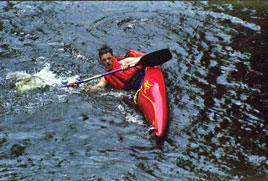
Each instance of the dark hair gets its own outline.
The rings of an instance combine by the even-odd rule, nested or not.
[[[102,55],[107,53],[111,53],[109,54],[113,55],[113,51],[112,48],[108,47],[110,46],[104,45],[99,49],[98,48],[99,53],[99,57],[100,59]]]

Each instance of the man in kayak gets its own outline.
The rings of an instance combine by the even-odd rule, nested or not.
[[[86,89],[92,92],[96,92],[97,90],[101,88],[105,88],[107,85],[111,85],[115,88],[119,90],[128,90],[132,89],[135,90],[139,89],[141,83],[144,75],[144,69],[141,65],[137,66],[127,69],[129,65],[136,64],[140,59],[142,55],[138,55],[130,50],[127,55],[126,57],[116,57],[113,55],[113,51],[109,46],[105,45],[99,49],[99,53],[100,63],[106,68],[106,72],[107,72],[122,68],[123,71],[119,71],[119,72],[113,74],[107,75],[101,78],[98,83],[94,85],[90,85],[85,87]],[[74,83],[78,81],[74,81],[68,84],[72,87],[78,86],[79,85]]]

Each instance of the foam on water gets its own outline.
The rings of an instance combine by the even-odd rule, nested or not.
[[[42,88],[46,86],[52,86],[61,85],[63,81],[74,80],[78,77],[76,76],[67,78],[65,77],[56,77],[56,75],[51,71],[50,70],[50,64],[47,63],[43,69],[39,72],[33,74],[29,74],[24,71],[19,71],[7,74],[6,78],[9,79],[15,79],[16,83],[15,84],[18,91],[24,91],[31,90],[37,88]]]
[[[100,93],[101,96],[112,96],[120,98],[121,97],[129,97],[130,96],[128,92],[126,91],[108,91]]]
[[[135,114],[127,113],[126,118],[125,118],[127,122],[134,123],[139,125],[143,125],[144,123],[144,121],[141,115]]]
[[[125,115],[125,121],[130,123],[134,123],[139,125],[143,125],[144,124],[144,120],[143,119],[142,114],[137,114],[136,111],[133,115],[132,108],[123,104],[120,104],[116,106],[116,110],[120,111],[121,113]],[[133,100],[133,95],[135,94],[128,92],[130,91],[115,91],[111,90],[111,91],[102,92],[99,94],[103,97],[110,96],[116,97],[118,99],[122,99],[124,97],[130,100]],[[133,104],[134,106],[134,102],[132,102]]]

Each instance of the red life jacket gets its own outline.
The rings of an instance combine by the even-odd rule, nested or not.
[[[133,77],[138,71],[142,69],[142,66],[140,65],[128,69],[124,71],[120,71],[116,73],[108,75],[104,77],[106,81],[110,84],[115,88],[121,90],[125,89],[127,84]],[[120,69],[122,65],[117,61],[119,61],[127,57],[117,57],[116,60],[114,60],[112,68],[111,72],[112,71],[118,69]],[[133,50],[129,50],[128,52],[128,56],[133,57],[139,57],[144,55],[143,53]],[[106,72],[108,72],[107,70]]]

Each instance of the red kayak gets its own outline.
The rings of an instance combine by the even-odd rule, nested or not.
[[[138,100],[137,102],[139,107],[143,113],[148,123],[154,127],[156,136],[160,137],[163,136],[168,120],[168,108],[166,90],[164,78],[161,69],[160,65],[152,67],[147,67],[144,79],[138,96]]]
[[[138,106],[143,113],[146,119],[148,124],[152,126],[155,130],[155,135],[159,137],[163,136],[168,120],[168,109],[166,89],[164,78],[161,69],[160,65],[157,66],[151,67],[146,67],[145,72],[146,70],[145,74],[141,87],[136,94],[134,98],[134,102],[139,105]],[[136,51],[135,51],[134,55],[131,56],[143,56],[144,54],[140,52]],[[139,93],[138,95],[137,97],[137,93]]]

